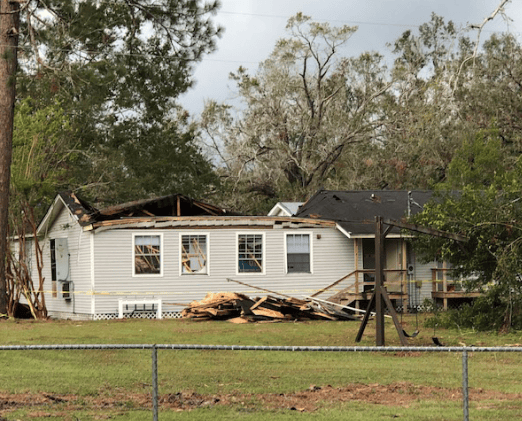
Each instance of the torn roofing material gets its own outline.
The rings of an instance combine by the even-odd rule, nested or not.
[[[105,208],[99,210],[80,198],[75,193],[68,191],[57,193],[60,200],[78,220],[80,226],[87,226],[104,221],[110,221],[119,220],[123,218],[158,217],[203,216],[220,216],[230,214],[226,211],[218,207],[177,194],[169,195],[151,199],[139,200]],[[52,208],[47,214],[52,213]]]
[[[80,199],[73,192],[61,192],[48,212],[45,219],[41,224],[42,230],[50,225],[61,208],[65,206],[77,218],[79,223],[84,229],[100,231],[118,229],[158,229],[196,227],[223,227],[232,228],[236,227],[274,229],[285,228],[328,227],[335,227],[335,222],[308,218],[255,216],[243,216],[235,215],[215,206],[177,194],[151,199],[135,201],[109,207],[99,210]]]
[[[320,190],[304,204],[300,208],[296,216],[302,218],[318,218],[336,221],[342,228],[353,236],[359,236],[373,235],[375,231],[374,221],[376,216],[380,216],[387,219],[400,220],[409,214],[413,215],[421,211],[423,207],[433,196],[433,192],[427,191],[389,191],[385,190],[365,191],[338,191]],[[391,232],[399,233],[399,229],[395,228]]]
[[[77,217],[79,222],[80,226],[85,226],[89,225],[94,221],[98,214],[98,210],[82,199],[78,197],[75,193],[68,191],[63,192],[59,192],[58,195],[73,215]]]
[[[191,216],[210,215],[217,216],[229,214],[224,209],[178,194],[174,194],[151,199],[138,200],[108,207],[100,210],[98,221],[125,217],[154,216],[160,217],[169,216]]]

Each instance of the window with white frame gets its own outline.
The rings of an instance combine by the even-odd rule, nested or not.
[[[161,246],[161,235],[134,235],[134,275],[161,275],[162,271]]]
[[[198,235],[189,234],[181,236],[181,270],[182,274],[208,274],[208,246],[207,235],[198,234]]]
[[[238,273],[259,273],[263,272],[263,234],[238,234]]]
[[[310,273],[311,271],[310,235],[311,234],[286,234],[286,247],[287,273],[292,273],[299,272]]]

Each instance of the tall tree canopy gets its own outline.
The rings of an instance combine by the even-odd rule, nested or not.
[[[338,54],[340,49],[357,29],[349,26],[332,27],[327,23],[318,23],[300,13],[288,20],[287,29],[290,37],[279,40],[269,58],[261,63],[257,72],[252,76],[242,67],[232,77],[237,84],[244,108],[235,111],[225,104],[208,103],[202,117],[202,122],[212,146],[222,160],[223,174],[234,190],[246,192],[248,197],[252,197],[251,193],[261,193],[261,200],[283,196],[289,199],[302,199],[323,183],[334,178],[341,155],[351,153],[350,149],[375,137],[383,118],[381,104],[389,86],[381,56],[377,54],[366,54],[354,59],[344,58]]]
[[[227,198],[234,208],[262,212],[277,200],[304,200],[320,186],[333,189],[431,189],[447,179],[449,166],[460,146],[494,130],[501,142],[502,165],[511,168],[520,148],[518,121],[520,102],[520,46],[511,35],[493,35],[480,49],[465,31],[435,14],[416,31],[407,31],[390,46],[395,58],[392,67],[387,67],[382,55],[368,51],[356,57],[344,57],[340,51],[357,28],[347,26],[333,27],[299,14],[287,21],[288,37],[278,41],[271,55],[253,74],[241,67],[233,76],[241,104],[236,108],[229,104],[208,103],[201,118],[205,141],[229,192]]]
[[[19,49],[23,52],[18,82],[19,97],[31,97],[36,107],[45,107],[59,100],[63,105],[77,136],[73,139],[76,158],[68,173],[72,187],[82,187],[87,196],[107,203],[175,191],[199,195],[214,183],[210,161],[204,159],[194,141],[196,130],[187,120],[186,112],[177,106],[176,99],[192,86],[194,65],[215,48],[215,43],[222,30],[209,19],[219,6],[216,1],[204,4],[195,0],[165,0],[161,2],[147,0],[81,1],[62,0],[23,2]]]

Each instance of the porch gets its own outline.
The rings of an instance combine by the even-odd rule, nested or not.
[[[464,287],[461,280],[457,280],[452,277],[452,270],[444,261],[440,266],[441,267],[432,268],[432,299],[437,306],[441,306],[444,310],[448,310],[450,308],[455,308],[465,303],[469,303],[474,299],[480,296],[481,292],[471,291],[467,291]]]

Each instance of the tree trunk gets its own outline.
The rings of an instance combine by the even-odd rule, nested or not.
[[[0,0],[0,314],[7,314],[7,293],[5,271],[8,225],[9,190],[10,180],[10,170],[12,151],[12,143],[15,97],[18,37],[19,29],[19,2],[15,0]]]

